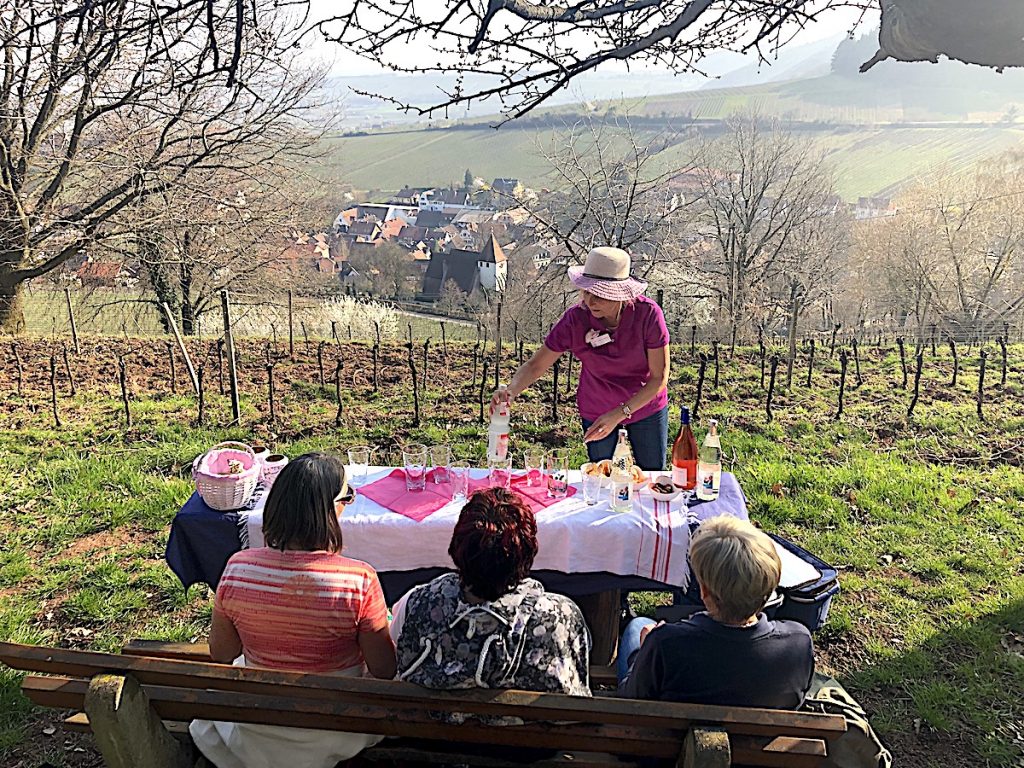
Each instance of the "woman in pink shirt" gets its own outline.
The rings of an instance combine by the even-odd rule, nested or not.
[[[342,556],[342,534],[338,519],[345,506],[354,500],[354,492],[347,484],[344,466],[337,458],[320,452],[300,456],[282,469],[270,493],[264,512],[265,547],[240,551],[230,558],[216,591],[209,642],[211,658],[216,662],[311,673],[392,678],[396,670],[395,648],[389,633],[387,609],[377,574],[368,564]],[[198,720],[191,724],[190,733],[203,754],[219,768],[270,768],[284,764],[295,768],[329,768],[378,742],[381,736]]]
[[[617,439],[617,427],[625,425],[637,465],[646,470],[663,470],[668,439],[667,410],[667,384],[669,373],[669,335],[662,310],[655,302],[642,295],[648,284],[631,276],[629,253],[618,248],[602,247],[591,250],[583,267],[569,267],[568,278],[580,291],[580,302],[567,310],[551,330],[540,349],[515,372],[506,390],[511,400],[540,378],[566,350],[577,356],[582,365],[577,391],[577,403],[583,424],[589,457],[593,461],[611,458]],[[498,402],[498,392],[491,402]]]

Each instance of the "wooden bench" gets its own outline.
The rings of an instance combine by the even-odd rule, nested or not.
[[[193,718],[371,733],[393,737],[359,756],[366,760],[399,759],[501,766],[512,764],[498,757],[473,755],[469,744],[551,750],[552,755],[528,764],[540,768],[571,765],[580,768],[629,767],[646,758],[667,759],[687,768],[724,768],[729,765],[808,767],[822,764],[829,743],[846,731],[842,717],[762,709],[721,707],[504,690],[434,691],[408,683],[233,667],[200,660],[204,647],[135,641],[120,655],[0,643],[0,663],[28,673],[21,686],[26,696],[40,706],[85,711],[70,724],[90,728],[108,767],[192,768],[194,753],[171,734]],[[497,727],[474,720],[453,724],[438,717],[453,712],[484,716],[520,717],[524,725]]]

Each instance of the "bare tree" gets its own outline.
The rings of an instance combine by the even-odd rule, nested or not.
[[[787,335],[788,345],[786,386],[791,389],[797,348],[797,341],[800,321],[810,306],[833,295],[838,275],[845,265],[849,242],[849,218],[836,197],[836,203],[820,210],[818,215],[808,219],[792,233],[785,251],[777,262],[779,294],[778,298],[787,316]]]
[[[647,62],[679,72],[700,72],[702,57],[719,49],[755,51],[765,57],[826,11],[840,7],[866,8],[874,5],[866,0],[782,0],[770,3],[746,0],[590,0],[561,5],[539,0],[350,0],[343,12],[319,25],[326,36],[397,72],[439,73],[455,75],[451,87],[431,106],[419,107],[395,102],[400,107],[422,114],[446,113],[450,108],[493,97],[499,100],[507,119],[522,116],[571,83],[573,79],[611,61]],[[408,50],[417,50],[416,63],[408,64]]]
[[[857,229],[857,254],[875,274],[885,275],[885,297],[898,321],[910,316],[916,318],[919,339],[925,326],[935,322],[950,336],[970,337],[970,333],[990,333],[1024,310],[1024,192],[1024,154],[1012,152],[982,163],[965,173],[938,172],[898,198],[898,215],[861,223]]]
[[[124,235],[125,210],[141,199],[168,189],[195,169],[217,167],[244,170],[240,163],[261,147],[269,158],[281,149],[281,131],[295,129],[275,118],[293,113],[305,102],[310,80],[291,71],[292,57],[279,54],[294,39],[293,26],[265,0],[256,0],[263,20],[261,30],[238,28],[227,16],[207,15],[208,29],[197,23],[195,3],[164,6],[140,0],[80,4],[69,0],[10,0],[0,16],[0,45],[4,59],[0,92],[0,325],[10,319],[19,287],[26,281],[48,273],[95,243]],[[231,59],[235,74],[228,85],[208,74],[234,40],[236,31],[243,31],[242,45]]]
[[[704,166],[699,173],[703,209],[701,213],[702,229],[714,247],[701,267],[709,286],[719,297],[726,322],[730,328],[730,353],[734,350],[741,326],[763,308],[773,304],[765,294],[796,232],[834,206],[829,172],[823,165],[821,153],[804,140],[782,130],[777,123],[760,121],[756,116],[732,117],[727,134],[706,141],[703,152]]]

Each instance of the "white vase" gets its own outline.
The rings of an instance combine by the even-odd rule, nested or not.
[[[264,486],[268,489],[272,486],[277,476],[284,467],[289,461],[288,457],[282,454],[270,454],[262,461],[262,478]]]

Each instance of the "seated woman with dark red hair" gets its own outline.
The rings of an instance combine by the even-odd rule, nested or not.
[[[455,526],[449,549],[456,570],[410,591],[395,604],[391,632],[396,639],[399,677],[432,689],[508,688],[589,696],[588,666],[590,637],[580,610],[568,597],[547,593],[539,582],[528,576],[538,549],[536,521],[532,512],[520,496],[505,489],[495,488],[475,492],[465,505]]]

